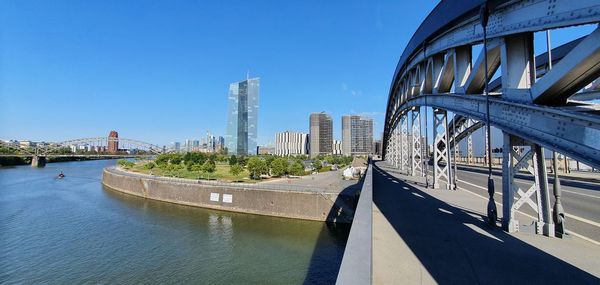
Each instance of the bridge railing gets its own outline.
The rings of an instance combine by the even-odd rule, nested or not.
[[[372,211],[373,197],[372,199],[373,183],[372,164],[369,164],[364,180],[355,214],[353,220],[350,232],[337,278],[336,284],[372,284]]]

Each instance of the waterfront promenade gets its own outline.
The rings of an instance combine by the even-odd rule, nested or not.
[[[392,171],[388,164],[380,161],[374,163],[372,171],[371,240],[363,239],[361,245],[354,242],[355,234],[352,228],[346,252],[357,246],[372,245],[372,252],[363,251],[363,256],[345,254],[338,280],[349,280],[341,275],[349,273],[345,269],[346,258],[358,260],[360,268],[356,274],[371,274],[371,284],[511,284],[563,283],[568,284],[598,284],[600,280],[600,247],[591,242],[572,236],[563,239],[543,237],[526,230],[510,234],[497,227],[489,227],[484,219],[487,201],[484,197],[465,190],[455,191],[425,188],[421,181]],[[355,220],[362,220],[361,204],[360,200]],[[517,218],[526,221],[528,217],[518,214]],[[358,281],[353,284],[370,284]],[[369,273],[367,267],[373,268]]]

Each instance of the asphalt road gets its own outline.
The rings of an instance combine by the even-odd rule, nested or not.
[[[566,224],[567,230],[575,235],[579,235],[593,240],[600,245],[600,184],[561,179],[561,183],[562,195],[561,199],[567,218]],[[459,170],[457,174],[457,183],[459,188],[469,191],[484,197],[488,197],[487,188],[487,174],[483,173],[478,169],[466,170]],[[494,199],[498,202],[502,204],[502,179],[500,171],[495,171],[493,175],[496,192]],[[519,175],[520,178],[516,179],[516,183],[525,191],[533,184],[533,176],[523,175]],[[529,205],[525,204],[518,210],[524,213],[535,217],[538,215]],[[550,194],[550,203],[551,207],[554,205],[553,184],[552,178],[549,184]],[[530,224],[533,220],[527,221],[519,221],[523,224]]]

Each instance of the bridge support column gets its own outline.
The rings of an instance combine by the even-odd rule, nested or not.
[[[452,189],[452,184],[450,162],[450,150],[448,142],[447,111],[438,109],[434,109],[434,120],[434,143],[433,184],[434,189],[438,189],[443,178],[446,185],[446,189],[448,190]]]
[[[400,144],[399,137],[399,128],[397,125],[394,130],[394,136],[393,134],[394,141],[394,145],[393,143],[394,148],[393,152],[394,154],[394,167],[398,169],[400,167],[399,154],[399,142]]]
[[[421,135],[420,128],[421,130],[420,115],[420,107],[415,107],[411,112],[412,117],[411,124],[412,133],[411,150],[411,168],[410,175],[414,176],[417,175],[423,175],[422,158]]]
[[[45,166],[46,162],[46,157],[44,156],[38,156],[36,155],[32,157],[31,164],[32,167],[36,167],[40,168]]]
[[[473,144],[472,133],[469,133],[467,140],[467,164],[470,165],[473,163]]]
[[[536,232],[547,236],[554,236],[554,225],[551,218],[547,177],[543,150],[541,146],[526,141],[520,138],[504,132],[503,151],[503,214],[502,225],[505,230],[509,232],[517,232],[519,229],[519,222],[515,218],[515,212],[520,209],[523,205],[527,204],[537,213]],[[534,181],[528,189],[522,189],[515,181],[515,177],[520,170],[525,170],[534,176]],[[515,150],[523,146],[526,147],[521,154]],[[515,193],[518,199],[515,201]]]
[[[403,115],[401,121],[401,149],[400,153],[401,159],[401,169],[405,174],[408,173],[409,169],[410,169],[409,164],[409,152],[408,145],[409,147],[408,138],[408,115]]]

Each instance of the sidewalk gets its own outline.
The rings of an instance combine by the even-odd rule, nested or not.
[[[576,238],[558,239],[520,232],[515,234],[509,234],[498,228],[489,227],[484,220],[487,201],[467,191],[456,191],[425,189],[407,176],[386,171],[386,162],[376,162],[373,171],[373,284],[428,284],[439,283],[462,284],[540,284],[544,283],[589,284],[600,284],[600,247]]]

